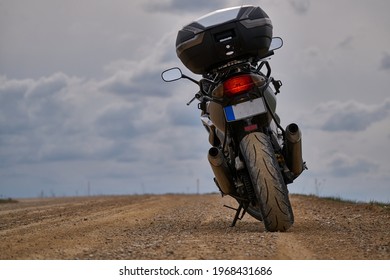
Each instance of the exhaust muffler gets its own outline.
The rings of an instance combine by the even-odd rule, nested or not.
[[[208,160],[215,176],[218,186],[220,190],[223,194],[230,194],[234,192],[234,185],[232,177],[230,173],[230,171],[225,159],[222,153],[218,148],[214,147],[210,148],[210,149],[208,153]]]
[[[302,157],[302,135],[300,130],[297,124],[292,123],[287,126],[285,131],[286,133],[286,163],[291,172],[297,177],[301,174],[304,168],[304,163]]]

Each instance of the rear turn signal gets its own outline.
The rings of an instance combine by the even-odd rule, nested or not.
[[[223,86],[225,95],[229,96],[229,97],[233,96],[238,95],[253,88],[254,84],[250,75],[240,75],[231,78],[224,82]]]

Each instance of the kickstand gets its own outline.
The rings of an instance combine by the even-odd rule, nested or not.
[[[238,208],[236,209],[232,207],[225,205],[223,206],[225,207],[236,211],[236,212],[235,216],[231,225],[231,227],[234,227],[237,221],[237,220],[241,220],[244,216],[246,213],[246,207],[244,208],[242,203],[240,203]],[[242,210],[242,215],[241,212]],[[240,216],[241,213],[241,217]]]

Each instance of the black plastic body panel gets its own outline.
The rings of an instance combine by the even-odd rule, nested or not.
[[[185,26],[178,33],[176,43],[176,51],[179,58],[186,67],[195,74],[204,74],[230,61],[252,57],[259,58],[263,57],[267,54],[272,38],[272,23],[268,16],[260,7],[250,6],[244,6],[223,10],[217,11]]]

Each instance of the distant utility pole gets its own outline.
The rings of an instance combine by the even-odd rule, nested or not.
[[[88,181],[87,195],[90,196],[91,189],[90,185],[90,181]]]
[[[199,177],[196,181],[197,189],[197,194],[199,194],[199,188],[200,182]]]

